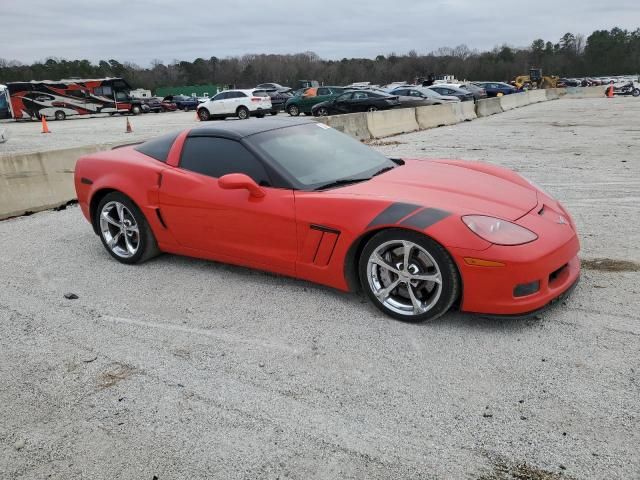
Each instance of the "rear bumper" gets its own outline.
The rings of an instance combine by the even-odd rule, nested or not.
[[[494,245],[481,253],[456,249],[453,252],[459,267],[463,283],[463,297],[460,310],[477,313],[504,315],[521,315],[536,311],[552,303],[575,285],[580,275],[580,262],[578,258],[579,244],[578,237],[574,235],[563,244],[553,247],[536,245],[538,242],[516,247],[507,247]],[[471,257],[500,262],[505,266],[497,267],[473,266],[465,262],[464,257]],[[530,284],[538,282],[537,290],[533,293],[520,296],[516,295],[516,287]]]

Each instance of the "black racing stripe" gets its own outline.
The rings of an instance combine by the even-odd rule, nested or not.
[[[422,230],[432,225],[449,216],[450,212],[445,211],[433,208],[426,208],[404,220],[404,221],[399,224],[403,226],[413,227],[417,229]]]
[[[367,228],[370,228],[379,225],[395,224],[400,220],[421,207],[417,205],[397,202],[392,204],[375,217],[370,223]]]

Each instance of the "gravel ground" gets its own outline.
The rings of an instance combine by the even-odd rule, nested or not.
[[[429,324],[409,325],[385,318],[359,295],[342,293],[295,280],[199,260],[165,255],[136,268],[118,264],[105,252],[76,207],[0,222],[0,478],[5,479],[306,479],[389,478],[487,479],[640,478],[640,401],[638,377],[640,362],[638,186],[639,182],[640,102],[629,99],[552,101],[456,126],[385,139],[385,153],[488,160],[515,168],[540,183],[568,205],[580,228],[587,268],[572,298],[538,318],[525,321],[489,320],[454,312]],[[62,297],[71,291],[80,297],[74,301]]]

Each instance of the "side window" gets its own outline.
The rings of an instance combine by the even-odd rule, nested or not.
[[[187,137],[181,155],[180,168],[188,170],[215,178],[232,173],[243,173],[255,180],[257,184],[267,186],[271,184],[264,168],[257,158],[239,142],[223,138],[211,137]]]
[[[248,96],[243,92],[233,92],[233,98],[243,98]]]
[[[410,96],[417,97],[422,97],[422,95],[419,91],[415,90],[411,90],[409,93]]]
[[[353,98],[357,100],[366,99],[370,96],[365,92],[356,92],[355,94],[354,92]]]
[[[350,92],[348,93],[343,94],[336,98],[336,101],[340,102],[349,100],[353,94]]]
[[[223,92],[219,93],[213,97],[212,101],[216,101],[225,99],[226,97],[226,92]]]
[[[178,131],[153,139],[143,143],[138,146],[134,147],[134,149],[144,154],[162,162],[166,162],[168,154],[180,131]]]
[[[409,92],[408,90],[404,89],[400,89],[399,90],[395,90],[391,93],[394,95],[401,96],[407,96]]]
[[[330,93],[330,91],[328,88],[324,88],[318,88],[317,93],[318,96],[327,95],[331,94]]]

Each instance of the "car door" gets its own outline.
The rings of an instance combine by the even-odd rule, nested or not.
[[[209,110],[212,115],[221,115],[224,111],[224,103],[227,97],[227,92],[222,92],[215,95],[210,103],[209,101]]]
[[[204,254],[209,258],[231,263],[265,269],[294,276],[297,246],[293,190],[272,188],[269,177],[262,163],[239,141],[212,136],[193,134],[185,139],[178,166],[164,170],[159,195],[160,212],[164,223],[181,246]],[[250,195],[246,189],[226,190],[219,187],[218,178],[229,173],[243,173],[254,179],[263,188],[265,195],[259,198]]]
[[[367,92],[354,92],[349,102],[349,112],[365,112],[372,101],[369,96]]]
[[[300,99],[298,103],[299,107],[302,112],[310,112],[313,105],[319,103],[317,100],[317,88],[308,88],[303,94]]]
[[[351,103],[352,101],[353,93],[349,92],[341,95],[336,98],[329,108],[334,111],[338,113],[350,113],[352,107]]]

